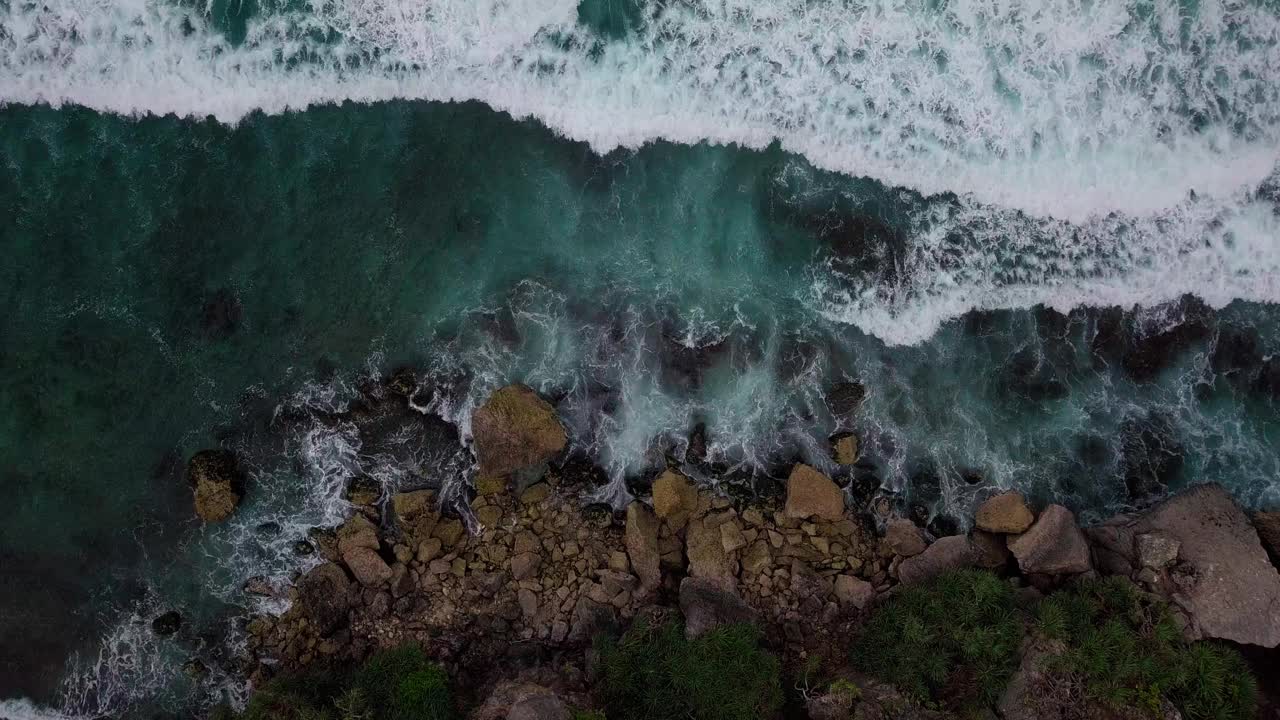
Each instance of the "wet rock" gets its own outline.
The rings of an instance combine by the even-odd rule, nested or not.
[[[838,520],[844,516],[844,494],[834,482],[824,474],[805,464],[796,464],[789,475],[787,486],[787,497],[784,511],[788,518],[805,519],[813,517],[829,520]]]
[[[553,407],[529,387],[517,384],[507,386],[493,393],[474,414],[472,424],[475,451],[479,464],[478,474],[486,477],[509,478],[520,492],[541,478],[550,462],[562,453],[567,445],[567,437]]]
[[[337,531],[337,550],[339,555],[344,557],[354,549],[361,548],[377,550],[380,545],[377,529],[369,519],[357,513],[347,520]]]
[[[1035,518],[1020,492],[1010,491],[989,498],[981,504],[975,515],[975,526],[988,532],[1003,534],[1018,534],[1028,530]]]
[[[1252,391],[1274,402],[1280,402],[1280,356],[1274,356],[1264,361],[1251,385]]]
[[[196,658],[192,658],[185,661],[181,666],[184,674],[191,679],[199,681],[207,677],[209,673],[209,669],[203,662]]]
[[[1018,397],[1035,402],[1058,400],[1067,397],[1070,393],[1068,386],[1058,377],[1055,369],[1035,347],[1024,347],[1012,355],[1002,368],[1006,386]]]
[[[858,411],[866,396],[865,386],[858,382],[841,382],[833,386],[826,396],[826,403],[832,415],[841,420],[850,420]]]
[[[907,585],[927,581],[949,571],[973,566],[976,559],[976,553],[968,536],[959,535],[941,538],[927,547],[923,552],[903,560],[898,569],[899,579],[902,584]]]
[[[685,633],[688,638],[693,639],[701,636],[715,628],[724,625],[756,622],[756,613],[742,599],[736,592],[725,588],[722,584],[701,578],[687,577],[681,582],[679,594],[679,604],[685,619]]]
[[[1150,413],[1145,416],[1126,419],[1120,426],[1121,457],[1120,468],[1131,501],[1139,501],[1163,494],[1179,476],[1183,462],[1183,446],[1177,441],[1171,422],[1160,414]]]
[[[695,425],[688,438],[688,444],[685,456],[685,461],[695,464],[702,464],[706,462],[708,453],[706,424],[700,422]]]
[[[904,557],[911,557],[919,554],[925,550],[926,546],[925,538],[918,527],[907,519],[895,518],[888,521],[886,528],[885,541],[887,545],[894,554]]]
[[[1047,507],[1025,533],[1009,539],[1009,548],[1023,572],[1050,575],[1078,574],[1087,571],[1092,567],[1088,543],[1083,533],[1076,525],[1074,515],[1065,507],[1055,504]]]
[[[1216,374],[1229,376],[1250,374],[1263,363],[1263,356],[1256,329],[1228,325],[1220,329],[1210,356],[1210,367]]]
[[[871,583],[847,574],[836,575],[834,583],[834,592],[838,601],[843,605],[861,610],[866,607],[875,596],[875,591]]]
[[[203,450],[193,455],[188,464],[188,480],[193,488],[195,512],[205,523],[223,522],[233,513],[241,500],[243,489],[242,479],[234,454],[224,450]]]
[[[1135,535],[1159,532],[1179,542],[1178,589],[1172,600],[1188,614],[1196,630],[1204,636],[1269,647],[1280,645],[1280,575],[1270,563],[1253,526],[1231,497],[1219,484],[1208,484],[1192,488],[1162,502],[1134,521],[1131,526]]]
[[[859,454],[859,444],[858,437],[852,433],[840,433],[831,437],[832,455],[836,462],[845,466],[852,465],[857,462]]]
[[[276,591],[269,579],[263,576],[255,576],[247,579],[243,586],[243,590],[246,594],[267,597],[275,596]]]
[[[314,553],[316,549],[312,543],[306,540],[299,539],[293,543],[292,548],[293,553],[298,556],[308,556]]]
[[[653,504],[655,514],[675,529],[682,528],[698,505],[698,494],[696,489],[685,476],[672,470],[667,470],[654,481],[652,488]]]
[[[647,592],[661,584],[660,555],[658,541],[658,520],[650,510],[637,500],[629,505],[626,512],[625,543],[630,565],[641,581],[643,592]]]
[[[346,499],[353,505],[361,507],[373,507],[382,496],[382,487],[378,482],[370,478],[362,476],[352,480],[346,491]]]
[[[945,537],[960,534],[960,527],[959,523],[955,518],[948,514],[942,513],[936,513],[928,522],[926,528],[929,533],[935,537]]]
[[[337,564],[326,562],[310,570],[299,579],[295,585],[298,595],[298,602],[305,615],[321,635],[328,635],[345,622],[348,606],[348,598],[351,584],[345,572]]]
[[[167,636],[176,633],[180,628],[183,622],[181,614],[177,611],[168,611],[153,619],[151,626],[154,633],[161,636]]]
[[[201,311],[201,327],[206,337],[216,340],[221,340],[230,337],[236,330],[242,318],[242,306],[239,300],[233,292],[226,288],[221,288],[206,300]]]

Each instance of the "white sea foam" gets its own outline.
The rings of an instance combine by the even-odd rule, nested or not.
[[[479,100],[518,116],[532,116],[602,152],[661,139],[763,146],[775,139],[819,166],[929,193],[957,192],[987,203],[1075,221],[1113,211],[1145,215],[1175,206],[1191,192],[1221,198],[1255,186],[1276,167],[1280,146],[1280,18],[1259,3],[1231,0],[1128,2],[958,0],[942,5],[922,0],[851,1],[741,0],[650,3],[632,34],[606,43],[576,21],[577,0],[309,0],[301,10],[267,12],[249,20],[245,42],[233,44],[188,9],[151,0],[52,0],[42,3],[8,3],[0,11],[0,102],[78,103],[114,112],[195,115],[235,121],[256,109],[274,113],[319,103],[394,99]]]

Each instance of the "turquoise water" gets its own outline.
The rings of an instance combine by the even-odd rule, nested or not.
[[[711,464],[687,468],[705,480],[764,490],[796,458],[825,466],[829,433],[856,429],[866,456],[852,477],[941,532],[993,486],[1066,502],[1089,519],[1188,483],[1218,479],[1253,507],[1280,502],[1276,403],[1280,401],[1280,274],[1277,88],[1279,21],[1265,5],[1201,5],[1034,3],[1014,12],[981,3],[498,3],[175,3],[0,3],[0,293],[0,473],[9,499],[0,510],[0,715],[69,714],[177,712],[232,689],[243,579],[260,573],[283,579],[304,564],[289,548],[310,526],[336,523],[348,480],[368,474],[390,487],[427,481],[461,488],[471,470],[465,442],[472,407],[497,385],[523,380],[556,400],[577,451],[605,470],[597,498],[620,504],[703,423]],[[358,396],[361,381],[410,364],[431,388],[420,409],[458,427],[388,449],[324,418]],[[240,451],[254,488],[230,524],[204,529],[193,518],[182,468],[193,451],[220,444]],[[825,400],[835,383],[851,379],[868,388],[861,410],[842,420]],[[156,639],[148,620],[174,606],[189,618],[177,637]],[[177,666],[195,656],[213,670],[203,682],[188,681]],[[1135,472],[1160,484],[1133,487]]]

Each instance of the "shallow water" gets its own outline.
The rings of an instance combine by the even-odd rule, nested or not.
[[[605,470],[598,497],[620,504],[703,423],[710,445],[703,478],[766,490],[787,462],[805,458],[861,488],[876,488],[940,531],[994,486],[1065,502],[1089,519],[1184,484],[1217,479],[1253,507],[1279,502],[1276,404],[1280,396],[1277,173],[1277,17],[1267,5],[1037,2],[1012,11],[994,3],[534,3],[22,2],[0,2],[0,294],[0,468],[9,500],[0,511],[0,698],[26,697],[74,715],[181,708],[227,690],[244,578],[264,573],[282,580],[308,562],[290,550],[308,527],[338,522],[345,484],[364,474],[391,486],[466,482],[470,410],[495,386],[522,380],[556,400],[577,451]],[[417,398],[424,413],[454,423],[371,440],[329,416],[359,395],[360,381],[405,365],[415,366],[431,391]],[[240,451],[255,481],[245,505],[227,526],[200,528],[181,473],[191,452],[221,443]],[[863,463],[842,472],[827,460],[827,436],[849,428],[862,437]],[[851,379],[868,388],[858,413],[837,418],[826,398],[836,383]],[[156,639],[149,618],[179,606],[189,619],[176,638]],[[203,683],[186,681],[178,666],[194,656],[214,670]],[[0,716],[39,712],[7,702]]]

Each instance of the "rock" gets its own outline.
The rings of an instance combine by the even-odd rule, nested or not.
[[[698,492],[686,477],[675,471],[667,470],[654,481],[652,489],[654,511],[657,517],[665,521],[674,529],[682,528],[696,509],[698,504]]]
[[[1252,518],[1253,524],[1265,549],[1269,552],[1274,562],[1280,563],[1280,511],[1256,512]]]
[[[1091,570],[1091,560],[1088,543],[1082,531],[1076,526],[1074,515],[1066,508],[1057,504],[1048,506],[1030,528],[1023,534],[1009,539],[1009,549],[1017,559],[1022,572],[1052,575],[1076,574]]]
[[[533,591],[526,588],[521,588],[517,594],[517,601],[525,618],[531,619],[536,616],[539,606],[537,595]]]
[[[874,588],[869,582],[846,574],[836,575],[834,586],[834,592],[837,599],[842,605],[849,606],[862,610],[876,595]]]
[[[392,570],[376,550],[363,547],[358,547],[343,555],[343,561],[358,581],[367,587],[378,587],[389,581],[392,577]]]
[[[541,565],[541,557],[532,552],[525,552],[515,556],[510,560],[512,576],[517,581],[529,579],[535,576]]]
[[[193,455],[188,464],[188,481],[193,488],[195,512],[205,523],[223,522],[234,512],[242,498],[242,477],[239,472],[235,457],[232,453],[222,450],[203,450]]]
[[[758,540],[751,544],[741,558],[741,563],[744,573],[757,574],[772,565],[772,556],[767,542],[763,540]]]
[[[747,543],[741,528],[735,519],[721,524],[719,528],[721,536],[722,547],[726,553],[732,553],[745,546]]]
[[[570,711],[563,701],[555,695],[545,695],[524,700],[512,706],[506,716],[507,720],[570,720]]]
[[[836,462],[845,466],[852,465],[857,462],[859,454],[859,444],[858,437],[851,433],[841,433],[831,437],[832,455]]]
[[[726,589],[723,585],[707,579],[688,577],[681,582],[679,593],[679,604],[685,619],[685,635],[690,639],[697,638],[717,627],[730,624],[756,622],[756,613],[742,599],[736,592]]]
[[[263,576],[255,576],[248,579],[243,585],[243,589],[246,594],[266,597],[270,597],[276,595],[276,590],[267,577]]]
[[[527,386],[516,384],[497,389],[475,413],[472,419],[474,446],[479,465],[478,476],[510,478],[520,492],[541,478],[549,462],[562,453],[567,445],[567,437],[553,407]]]
[[[1231,497],[1219,484],[1206,484],[1184,491],[1155,506],[1131,524],[1134,535],[1159,532],[1180,542],[1180,561],[1176,569],[1180,587],[1171,599],[1189,615],[1195,629],[1204,636],[1269,647],[1280,645],[1280,575],[1270,563],[1253,526]]]
[[[1011,491],[993,496],[982,503],[975,514],[975,526],[988,532],[1006,534],[1019,534],[1025,532],[1033,523],[1035,516],[1027,506],[1021,492]]]
[[[949,571],[973,566],[977,555],[968,536],[956,535],[939,539],[918,555],[903,560],[898,569],[899,579],[902,584],[907,585],[926,581]]]
[[[657,587],[661,582],[660,557],[658,541],[658,521],[654,514],[643,504],[637,501],[631,503],[626,509],[625,543],[630,566],[641,581],[642,591],[647,591]]]
[[[528,682],[504,681],[496,686],[484,702],[469,716],[469,720],[569,720],[572,715],[563,701],[551,689]]]
[[[1053,678],[1053,659],[1065,652],[1066,648],[1062,643],[1054,641],[1042,641],[1030,644],[1023,653],[1019,668],[1010,679],[999,701],[998,708],[1000,716],[1005,720],[1065,720],[1069,715],[1052,701],[1046,702],[1045,698],[1050,696],[1044,691]]]
[[[926,544],[924,537],[919,528],[907,519],[895,518],[887,522],[886,527],[885,542],[894,554],[904,557],[911,557],[919,554],[925,550]]]
[[[382,494],[382,485],[370,477],[360,476],[351,481],[346,491],[346,499],[353,505],[364,507],[371,507],[376,505]]]
[[[423,541],[419,544],[416,553],[416,557],[417,561],[423,564],[428,564],[442,554],[443,550],[443,542],[438,538],[433,537]]]
[[[1010,557],[1010,552],[1003,536],[976,529],[971,532],[970,540],[974,553],[973,561],[975,566],[991,570],[997,570],[1005,567]]]
[[[153,619],[151,625],[153,632],[158,635],[165,636],[171,635],[177,632],[183,623],[183,619],[180,613],[176,611],[168,611]]]
[[[1177,438],[1172,421],[1160,413],[1150,412],[1145,415],[1129,417],[1120,426],[1120,472],[1125,482],[1129,498],[1138,503],[1163,494],[1180,475],[1183,464],[1184,448]]]
[[[316,549],[312,543],[306,540],[299,539],[294,542],[292,546],[293,553],[298,556],[308,556],[314,553]]]
[[[686,539],[689,574],[691,576],[706,579],[716,583],[725,588],[733,588],[736,584],[733,571],[728,558],[724,550],[719,529],[710,527],[700,519],[689,524]]]
[[[412,546],[416,546],[431,536],[439,520],[439,514],[436,509],[436,493],[430,490],[419,490],[410,492],[398,493],[392,496],[391,503],[395,518],[396,527],[404,541]]]
[[[377,550],[380,545],[377,529],[369,519],[360,514],[355,514],[337,530],[337,551],[340,557],[344,558],[351,551],[358,548]]]
[[[298,594],[298,602],[304,614],[321,635],[328,635],[345,621],[348,608],[348,597],[350,582],[345,572],[336,563],[326,562],[310,570],[294,584]]]
[[[784,512],[787,517],[797,519],[816,517],[828,520],[840,520],[844,514],[844,496],[840,488],[825,475],[810,466],[803,464],[795,464],[788,479],[786,500]]]
[[[1180,548],[1180,542],[1164,533],[1155,532],[1139,534],[1135,539],[1135,550],[1138,562],[1141,567],[1158,570],[1166,568],[1174,564],[1177,560]]]
[[[616,631],[617,620],[613,608],[607,605],[593,601],[586,597],[580,597],[574,608],[568,640],[575,643],[590,642],[597,634]]]
[[[1135,556],[1133,531],[1127,526],[1132,521],[1131,517],[1121,515],[1112,518],[1100,525],[1090,527],[1084,531],[1090,543],[1095,564],[1098,571],[1106,575],[1130,576],[1134,571]]]
[[[850,420],[860,407],[866,396],[866,388],[859,382],[842,382],[834,385],[826,396],[826,403],[832,415],[841,420]]]
[[[208,667],[200,660],[196,658],[192,658],[187,660],[182,664],[181,669],[185,675],[194,680],[201,680],[208,676],[209,672]]]

